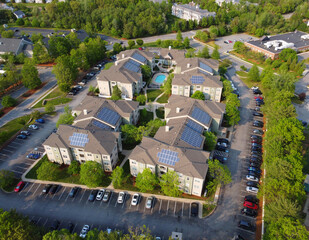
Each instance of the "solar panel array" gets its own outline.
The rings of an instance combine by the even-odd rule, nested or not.
[[[188,127],[192,129],[201,134],[203,131],[204,129],[205,128],[192,120],[188,120],[187,124],[185,125]]]
[[[203,141],[203,137],[197,132],[187,126],[184,129],[183,133],[182,131],[181,140],[182,140],[186,142],[190,145],[194,147],[201,147],[201,145]]]
[[[137,60],[143,63],[146,63],[147,61],[147,59],[143,56],[137,53],[134,53],[132,57]]]
[[[97,117],[101,120],[114,126],[118,121],[120,119],[120,115],[116,112],[106,107],[102,108],[97,115]]]
[[[202,123],[204,124],[208,124],[210,122],[211,118],[208,113],[207,113],[203,111],[197,107],[195,107],[192,112],[191,117],[192,117],[197,120],[197,121]]]
[[[190,80],[191,80],[192,84],[201,84],[205,81],[204,77],[200,76],[192,76]]]
[[[69,137],[70,143],[70,145],[82,147],[85,147],[86,143],[90,142],[89,141],[88,134],[79,133],[75,133],[75,131],[72,136]]]
[[[139,72],[140,68],[141,63],[140,65],[139,63],[132,60],[130,60],[126,62],[124,66],[127,70],[133,71],[135,72]]]
[[[201,68],[206,71],[212,73],[213,73],[213,69],[207,65],[201,62],[199,64],[200,68]]]
[[[178,153],[177,152],[165,149],[162,149],[161,152],[157,152],[158,162],[173,166],[175,166],[176,162],[180,162],[179,161]]]
[[[93,125],[102,129],[106,130],[110,130],[111,128],[111,127],[107,125],[96,120],[93,120],[92,123]]]

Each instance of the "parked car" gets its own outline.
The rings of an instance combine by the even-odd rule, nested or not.
[[[251,139],[251,143],[254,143],[261,144],[262,141],[259,139]]]
[[[221,155],[214,154],[213,157],[213,159],[217,159],[219,162],[224,163],[227,161],[227,157],[219,156]]]
[[[37,130],[39,127],[37,125],[33,124],[31,125],[29,125],[29,129]]]
[[[48,184],[43,188],[42,193],[47,194],[50,190],[52,186],[52,184]]]
[[[31,135],[31,132],[27,131],[21,131],[20,133],[24,135],[29,136]]]
[[[53,195],[54,194],[57,192],[59,185],[56,184],[52,185],[52,186],[49,191],[49,194]]]
[[[249,201],[253,203],[258,204],[259,202],[259,200],[256,196],[252,195],[247,195],[246,197],[245,195],[244,201]]]
[[[256,172],[260,174],[261,172],[262,171],[258,168],[250,167],[249,166],[248,171],[252,171]]]
[[[16,138],[19,139],[27,139],[27,136],[22,134],[19,135],[18,134]]]
[[[40,153],[31,153],[27,155],[27,158],[32,159],[39,159],[40,157]]]
[[[77,94],[77,91],[72,89],[71,89],[69,93],[67,94],[69,95],[73,95],[73,96]]]
[[[261,163],[259,162],[250,162],[249,166],[251,167],[255,167],[259,168],[261,165]]]
[[[216,145],[215,149],[219,151],[223,151],[228,153],[229,151],[228,147],[220,146]]]
[[[258,99],[263,100],[263,97],[261,96],[255,96],[254,99],[257,100]]]
[[[254,86],[250,88],[252,89],[250,90],[254,91],[260,89],[258,88],[260,87]]]
[[[224,138],[219,138],[217,141],[217,143],[224,143],[228,145],[229,144],[229,140]]]
[[[265,102],[256,102],[256,106],[259,107],[265,104],[263,103]]]
[[[261,154],[262,153],[262,149],[258,147],[253,147],[252,145],[251,150],[251,151],[260,153]]]
[[[257,99],[254,101],[261,103],[265,104],[264,103],[264,100],[262,99]]]
[[[20,192],[23,188],[25,186],[25,182],[21,181],[16,185],[15,189],[14,187],[14,192]]]
[[[249,231],[253,231],[251,232],[255,231],[255,230],[254,226],[250,223],[246,221],[242,220],[240,222],[239,220],[238,227]]]
[[[251,155],[257,155],[261,156],[262,154],[262,152],[260,151],[251,150]]]
[[[230,40],[228,40],[229,43],[234,43]]]
[[[259,180],[260,179],[256,177],[251,175],[246,175],[246,179],[252,181],[258,182]]]
[[[253,171],[248,171],[248,174],[246,175],[250,175],[260,178],[260,176],[261,174],[257,172]]]
[[[89,225],[84,225],[81,231],[80,236],[81,238],[85,238],[86,237],[88,232],[90,229]]]
[[[88,201],[93,202],[95,199],[98,193],[98,190],[92,190],[88,198]]]
[[[260,111],[261,110],[260,107],[255,107],[254,110],[256,111]]]
[[[37,119],[36,118],[35,122],[40,123],[45,123],[45,120],[41,118]]]
[[[251,157],[249,158],[255,158],[260,161],[262,161],[262,157],[261,154],[251,154]]]
[[[259,112],[253,112],[253,116],[256,116],[263,117],[263,114]]]
[[[111,191],[109,190],[105,190],[105,192],[103,198],[103,202],[108,202],[111,194]]]
[[[253,93],[257,95],[258,94],[262,94],[261,90],[257,89],[252,91],[254,92]]]
[[[258,213],[257,212],[256,210],[248,208],[243,208],[241,211],[242,214],[248,216],[252,217],[256,217]]]
[[[254,187],[258,188],[258,183],[253,181],[249,181],[245,184],[250,187]]]
[[[258,205],[249,201],[244,201],[243,206],[248,208],[256,210],[257,208],[258,210]]]
[[[260,121],[255,120],[253,123],[253,126],[262,128],[264,125],[264,123]]]
[[[139,202],[140,198],[140,194],[136,193],[132,196],[131,205],[136,206]]]
[[[146,209],[149,209],[153,207],[154,199],[154,197],[150,196],[151,197],[147,197],[146,204],[145,205]]]
[[[124,202],[125,197],[125,193],[123,192],[119,192],[119,193],[117,201],[120,205],[121,204]]]
[[[262,130],[258,129],[253,129],[253,133],[256,134],[258,134],[263,135],[264,133]]]
[[[251,163],[260,164],[263,163],[261,162],[263,161],[258,158],[254,157],[250,157],[249,163],[250,162]]]
[[[252,141],[254,139],[262,141],[263,138],[261,136],[255,135],[251,135],[251,137],[250,137]]]
[[[191,202],[191,216],[193,217],[197,217],[198,215],[198,209],[199,207],[198,203],[193,202],[192,204]]]
[[[65,229],[66,229],[71,233],[72,233],[74,228],[74,224],[70,222],[66,225]]]
[[[246,187],[246,191],[249,192],[254,193],[258,193],[258,188],[254,187]]]
[[[54,220],[51,226],[50,227],[51,232],[52,231],[57,230],[60,224],[61,223],[57,220]]]
[[[230,43],[226,40],[224,40],[224,43],[228,44]]]
[[[70,198],[74,198],[77,193],[79,189],[79,187],[73,187],[70,192],[69,195]]]
[[[101,201],[103,198],[105,191],[105,189],[100,189],[97,194],[96,196],[96,200],[99,201]]]
[[[251,143],[252,148],[253,147],[262,148],[262,145],[258,143]]]

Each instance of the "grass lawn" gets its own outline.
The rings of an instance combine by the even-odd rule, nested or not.
[[[6,141],[9,139],[20,130],[21,130],[30,119],[30,115],[26,115],[12,120],[0,128],[0,146]]]
[[[163,93],[164,92],[160,89],[156,89],[158,90],[147,90],[147,98],[148,102],[153,102],[159,95]]]
[[[203,204],[203,211],[202,216],[205,217],[209,215],[215,207],[217,205],[211,204]]]
[[[50,103],[54,105],[58,105],[67,103],[71,101],[72,100],[71,98],[67,98],[67,93],[65,93],[61,92],[59,88],[57,87],[50,93],[41,100],[35,105],[34,104],[33,108],[37,108],[44,107],[42,104],[43,100],[57,97],[60,97],[49,101],[47,102]]]
[[[215,41],[210,41],[205,43],[207,44],[214,48],[217,46],[219,50],[220,48],[220,46],[216,44],[215,45]]]
[[[114,62],[109,62],[105,64],[104,69],[104,70],[108,70],[110,67],[114,65]]]
[[[242,71],[235,71],[237,72],[235,73],[241,77],[248,77],[248,72]]]
[[[165,93],[156,101],[159,103],[167,103],[168,101],[169,95]]]
[[[21,179],[17,178],[14,178],[12,184],[11,185],[6,187],[7,188],[2,188],[4,191],[9,192],[13,192],[14,189]]]
[[[238,71],[236,72],[240,77],[240,78],[245,85],[246,83],[246,85],[249,89],[254,86],[260,87],[258,88],[261,89],[262,92],[264,92],[264,90],[261,82],[253,82],[249,80],[246,76],[249,74],[243,71]]]
[[[36,172],[37,170],[41,165],[44,161],[47,161],[47,157],[45,154],[34,167],[27,173],[25,177],[28,178],[33,179],[37,179],[37,174]]]
[[[156,114],[158,118],[163,119],[164,119],[164,116],[165,112],[164,107],[159,107],[161,108],[156,109]]]
[[[153,120],[153,112],[146,111],[145,113],[146,113],[144,116],[144,111],[142,110],[140,110],[140,117],[139,121],[138,126],[146,126],[146,125],[149,121]]]

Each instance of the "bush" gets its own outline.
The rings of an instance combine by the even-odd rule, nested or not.
[[[80,165],[78,161],[72,161],[69,167],[68,166],[68,170],[67,172],[71,175],[76,175],[80,173]]]
[[[15,180],[14,173],[8,170],[2,169],[0,171],[0,186],[2,189],[6,189],[10,187],[13,183],[14,185]]]
[[[306,93],[304,92],[303,92],[298,95],[298,96],[301,101],[304,101],[306,97]]]
[[[17,104],[17,100],[13,98],[9,95],[7,95],[2,98],[2,102],[1,103],[3,107],[12,107],[16,105]]]
[[[51,113],[55,111],[55,106],[51,103],[47,103],[45,106],[45,112],[50,113]]]
[[[146,96],[144,95],[141,95],[137,96],[136,100],[142,105],[144,105],[146,101]]]
[[[37,178],[40,180],[54,181],[58,179],[59,175],[59,166],[54,163],[51,162],[47,160],[45,160],[37,170]]]
[[[247,69],[243,64],[240,68],[244,71],[247,71]]]

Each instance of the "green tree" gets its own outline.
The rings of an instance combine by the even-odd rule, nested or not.
[[[35,34],[36,33],[32,34],[31,38],[30,38],[33,43],[41,42],[43,39],[44,37],[41,33]]]
[[[25,63],[22,68],[21,75],[22,73],[22,81],[24,86],[29,89],[34,89],[39,86],[40,86],[42,82],[41,81],[39,77],[38,71],[34,63],[31,59],[27,59]]]
[[[116,101],[122,99],[122,95],[121,97],[122,92],[121,91],[117,85],[116,84],[113,88],[112,97],[111,95],[111,100],[115,100]]]
[[[257,66],[258,65],[253,65],[249,71],[248,75],[248,79],[253,82],[259,82],[260,80],[259,70]]]
[[[151,78],[152,74],[151,67],[145,64],[146,65],[141,65],[141,68],[143,77],[143,81],[148,82],[149,82],[149,81]]]
[[[117,54],[123,50],[122,45],[121,44],[116,42],[115,44],[114,42],[113,49],[114,54]]]
[[[291,62],[294,60],[298,60],[297,52],[295,50],[288,48],[286,48],[282,50],[279,55],[279,59],[284,61],[287,62],[289,58]]]
[[[91,188],[94,188],[102,185],[104,176],[105,176],[104,171],[102,165],[94,161],[87,161],[87,162],[82,164],[81,166],[80,175],[80,182],[86,185]]]
[[[73,160],[69,166],[67,172],[71,175],[76,175],[80,173],[80,163],[77,161]]]
[[[176,38],[178,42],[182,42],[183,39],[182,34],[180,30],[178,30]]]
[[[58,165],[47,160],[44,160],[42,164],[40,166],[36,171],[37,175],[37,178],[40,180],[53,181],[58,179],[59,175],[59,167]]]
[[[16,24],[19,26],[23,26],[24,24],[24,20],[22,18],[18,18],[16,21]]]
[[[1,103],[3,107],[12,107],[16,105],[17,104],[17,100],[10,96],[11,95],[7,95],[3,97]]]
[[[146,192],[153,191],[158,183],[158,180],[155,174],[153,174],[149,168],[145,168],[141,174],[140,172],[137,176],[135,185],[138,187],[141,192]]]
[[[227,166],[222,164],[217,160],[216,159],[214,160],[209,160],[208,163],[208,173],[213,180],[213,181],[216,185],[219,184],[227,184],[231,182],[232,180],[231,174]]]
[[[245,46],[243,42],[237,41],[236,41],[233,46],[233,49],[237,52],[238,52],[244,48]]]
[[[203,51],[199,51],[197,55],[198,57],[203,58],[210,58],[209,49],[206,45],[202,50]]]
[[[163,88],[164,92],[169,95],[171,94],[172,82],[173,77],[174,79],[174,74],[169,74],[169,75],[164,83]]]
[[[7,31],[2,31],[1,34],[2,37],[5,38],[13,38],[14,34],[14,31],[12,30],[5,30]]]
[[[144,43],[145,42],[141,39],[137,39],[136,42],[138,46],[139,44],[140,48]]]
[[[133,40],[129,40],[128,43],[129,48],[132,49],[133,47],[134,45],[135,47],[135,41]]]
[[[55,106],[51,103],[47,102],[47,104],[45,106],[45,112],[50,113],[54,112],[55,110]]]
[[[78,72],[76,64],[72,63],[70,56],[66,55],[65,55],[58,57],[56,60],[57,65],[54,65],[53,70],[52,70],[56,77],[58,86],[60,90],[64,92],[68,92],[69,91],[74,80],[76,79]]]
[[[70,41],[66,38],[56,36],[52,36],[48,42],[49,47],[49,51],[50,55],[54,58],[56,58],[60,56],[69,54],[71,49],[71,45]]]
[[[64,109],[64,113],[60,115],[58,120],[56,124],[57,129],[58,128],[60,124],[65,124],[70,125],[72,124],[74,120],[74,116],[72,114],[72,110],[68,107],[70,106],[65,106]]]
[[[9,171],[10,170],[1,169],[0,172],[0,186],[2,189],[6,189],[13,185],[15,181],[15,176],[13,172]]]
[[[265,33],[264,29],[260,28],[258,28],[257,30],[256,28],[255,35],[258,37],[262,37]]]
[[[37,41],[39,42],[34,43],[33,48],[33,59],[37,64],[50,62],[51,61],[51,57],[50,57],[48,52],[46,48],[41,41]]]
[[[195,93],[191,95],[191,98],[202,100],[205,100],[205,96],[203,92],[196,90],[198,91],[193,92]]]
[[[190,41],[188,37],[186,37],[183,42],[183,45],[185,49],[191,48],[190,47]]]
[[[118,166],[113,170],[113,171],[111,175],[111,177],[112,183],[115,188],[119,188],[121,185],[124,179],[124,171],[122,167]]]
[[[178,186],[179,184],[179,177],[175,171],[168,171],[167,173],[162,175],[160,181],[159,185],[160,183],[161,190],[165,195],[173,197],[178,197],[180,196],[182,192],[180,191]]]
[[[81,41],[78,37],[77,33],[75,32],[70,32],[69,34],[64,37],[68,40],[68,41],[70,45],[70,49],[73,49],[78,48],[81,42]]]
[[[123,136],[124,142],[125,145],[132,146],[137,144],[142,140],[143,134],[144,132],[142,128],[138,128],[135,126],[131,124],[126,124],[121,126],[121,131]]]
[[[136,98],[136,102],[137,101],[142,105],[144,105],[146,101],[146,96],[141,94],[142,95],[138,95]]]
[[[66,229],[62,229],[60,230],[55,230],[47,233],[43,236],[43,240],[78,240],[81,238],[76,234],[78,233],[71,233]],[[89,239],[88,236],[87,239]]]
[[[240,113],[238,109],[239,105],[240,107],[240,102],[236,94],[231,93],[231,94],[228,95],[226,99],[226,114],[228,121],[229,124],[232,125],[233,125],[237,124],[240,120]]]
[[[217,139],[216,135],[213,132],[207,131],[204,133],[205,139],[205,146],[207,151],[211,151],[214,150],[214,149],[216,145]]]
[[[233,88],[232,87],[231,82],[226,79],[224,79],[223,82],[223,91],[222,96],[226,99],[228,95],[229,95],[233,92]]]
[[[218,50],[218,47],[216,46],[211,55],[211,59],[212,58],[216,60],[220,59],[220,54]]]

